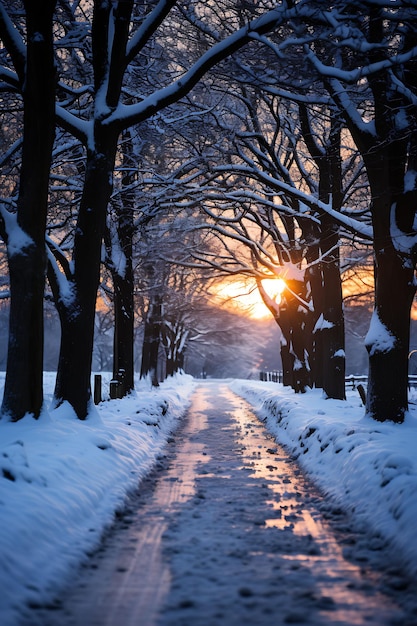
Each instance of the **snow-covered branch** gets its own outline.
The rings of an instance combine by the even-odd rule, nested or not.
[[[204,54],[180,79],[145,98],[140,103],[129,105],[119,104],[115,112],[107,119],[106,123],[118,125],[122,129],[142,121],[171,104],[176,102],[190,91],[204,75],[218,63],[240,49],[250,41],[253,33],[265,33],[277,27],[291,17],[295,10],[288,10],[285,2],[281,7],[272,10],[215,45]]]
[[[0,37],[9,53],[18,76],[20,84],[23,84],[25,77],[26,53],[26,47],[21,36],[15,27],[3,3],[0,3]],[[9,74],[7,70],[3,68],[3,79],[7,78],[12,79],[12,73]]]

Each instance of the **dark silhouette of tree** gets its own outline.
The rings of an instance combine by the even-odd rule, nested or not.
[[[48,198],[49,175],[55,125],[54,109],[56,84],[52,30],[55,0],[29,0],[24,2],[26,42],[24,47],[9,26],[4,6],[0,9],[0,35],[9,53],[14,66],[23,100],[23,134],[22,157],[16,214],[4,214],[10,281],[11,300],[9,326],[9,341],[6,378],[1,413],[15,421],[30,413],[37,419],[43,406],[43,302],[46,267],[45,238]]]

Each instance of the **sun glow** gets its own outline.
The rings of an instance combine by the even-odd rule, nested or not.
[[[214,294],[217,301],[228,308],[236,310],[240,313],[259,320],[270,318],[271,314],[263,302],[256,285],[252,282],[241,280],[233,281],[225,280],[217,286]],[[286,287],[285,281],[279,278],[277,279],[272,278],[262,280],[263,286],[269,297],[274,300],[279,304],[281,300],[281,295]]]
[[[263,279],[262,284],[269,297],[273,299],[278,304],[280,304],[283,291],[286,289],[286,285],[285,281],[281,278],[274,279]]]

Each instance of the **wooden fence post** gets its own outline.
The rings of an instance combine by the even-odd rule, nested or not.
[[[99,404],[102,400],[102,376],[96,374],[94,377],[94,403],[95,405]]]
[[[110,381],[109,390],[110,395],[110,399],[118,399],[119,397],[119,381],[114,379]]]

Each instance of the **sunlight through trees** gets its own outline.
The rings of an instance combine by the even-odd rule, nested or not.
[[[7,254],[10,314],[7,372],[2,415],[16,421],[28,413],[38,418],[43,408],[42,372],[44,359],[43,299],[54,300],[61,329],[54,406],[68,402],[81,420],[88,417],[92,402],[91,377],[97,325],[97,295],[111,310],[113,377],[123,376],[125,394],[133,390],[135,362],[141,361],[143,376],[154,380],[185,368],[187,351],[208,335],[211,283],[218,280],[215,294],[238,300],[238,287],[248,280],[248,294],[239,296],[256,318],[264,305],[280,329],[284,382],[300,393],[315,385],[331,398],[345,398],[345,305],[354,293],[357,280],[364,298],[372,297],[374,311],[366,342],[370,362],[366,412],[375,419],[402,422],[408,406],[407,383],[411,312],[415,294],[417,170],[417,12],[411,2],[337,0],[324,10],[320,0],[220,2],[161,0],[150,2],[85,0],[81,2],[0,0],[1,148],[1,234]],[[282,291],[266,282],[279,277],[286,282]],[[143,338],[140,359],[135,347],[137,333]],[[375,290],[367,278],[374,266]]]

